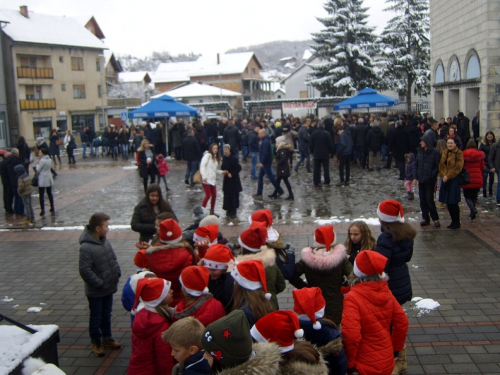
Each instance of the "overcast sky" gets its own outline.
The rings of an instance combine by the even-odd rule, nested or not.
[[[27,5],[29,10],[40,13],[71,16],[78,15],[94,15],[106,37],[106,45],[116,54],[126,53],[141,57],[150,55],[152,51],[167,51],[174,55],[181,53],[222,53],[229,49],[279,40],[308,40],[312,32],[320,31],[322,25],[315,18],[327,16],[323,6],[326,0],[256,0],[244,2],[235,0],[23,0],[1,0],[0,7],[4,8],[19,9],[19,5]],[[377,27],[377,32],[381,32],[392,14],[382,10],[387,7],[384,0],[364,0],[365,7],[369,7],[369,25]]]

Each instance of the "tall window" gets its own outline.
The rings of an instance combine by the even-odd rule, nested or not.
[[[96,71],[99,71],[97,72],[101,71],[101,67],[100,60],[99,58],[96,58]]]
[[[444,81],[444,69],[442,64],[440,63],[437,67],[435,73],[435,82],[436,84],[443,83]]]
[[[100,99],[102,96],[102,87],[103,86],[99,85],[97,86],[98,96]]]
[[[480,66],[478,58],[476,55],[471,55],[469,59],[468,60],[466,74],[466,79],[471,79],[480,78]]]
[[[25,88],[26,94],[26,100],[38,100],[42,99],[42,87],[40,86],[27,85]]]
[[[81,57],[71,57],[71,66],[72,70],[81,71],[85,70],[84,69],[83,64],[83,58]]]
[[[76,99],[81,99],[86,97],[85,92],[85,85],[73,85],[73,97]]]

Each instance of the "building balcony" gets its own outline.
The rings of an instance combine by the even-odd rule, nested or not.
[[[51,68],[33,68],[21,67],[17,67],[17,77],[20,78],[34,78],[49,79],[53,79],[53,69]]]
[[[23,110],[39,110],[56,109],[56,103],[55,99],[42,99],[38,100],[20,100],[20,109]]]

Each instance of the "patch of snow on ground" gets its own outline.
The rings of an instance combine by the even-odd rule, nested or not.
[[[136,170],[139,168],[136,166],[124,166],[123,169],[126,170]]]
[[[410,301],[413,302],[417,302],[422,300],[424,298],[420,297],[415,297]]]
[[[440,306],[439,302],[429,298],[428,298],[420,300],[416,303],[416,307],[420,309],[432,310],[436,309]]]
[[[10,298],[7,296],[6,295],[4,299],[2,299],[2,302],[11,302],[15,300],[12,298]]]
[[[0,328],[0,337],[8,338],[8,340],[0,340],[0,374],[8,374],[18,366],[24,359],[28,357],[38,348],[54,333],[58,330],[58,325],[45,325],[41,326],[33,325],[28,326],[38,331],[33,334],[15,326],[3,325]]]
[[[412,265],[413,268],[417,269],[420,267],[416,265]]]
[[[27,309],[27,312],[30,313],[38,313],[43,309],[40,307],[31,307]]]
[[[17,304],[13,306],[12,307],[12,308],[16,308],[20,306]]]

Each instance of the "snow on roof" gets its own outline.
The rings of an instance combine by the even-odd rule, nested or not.
[[[304,61],[309,59],[312,55],[313,54],[310,50],[306,49],[306,51],[305,49],[302,57],[302,61],[303,59]]]
[[[150,83],[151,79],[149,76],[148,72],[144,71],[140,71],[138,72],[120,72],[118,75],[118,81],[121,83],[125,83],[142,82],[143,80]]]
[[[291,62],[287,63],[283,66],[286,68],[291,70],[295,69],[295,63]]]
[[[290,57],[285,57],[279,60],[280,62],[284,62],[294,60],[296,60],[296,58],[292,56],[288,56]]]
[[[260,76],[262,80],[267,81],[280,81],[288,76],[290,74],[283,73],[275,69],[270,69],[272,70],[264,71],[260,70]]]
[[[161,63],[156,70],[155,75],[154,82],[184,82],[182,81],[190,82],[190,73],[196,70],[198,63],[197,61],[192,61],[188,62],[181,62]]]
[[[41,44],[72,46],[100,49],[107,49],[103,42],[83,27],[75,18],[42,14],[29,11],[29,18],[24,17],[18,10],[6,9],[0,9],[0,19],[9,22],[3,29],[3,32],[15,42],[21,42]]]
[[[152,98],[160,97],[165,94],[173,97],[180,98],[196,97],[215,96],[222,96],[226,97],[230,96],[232,97],[241,96],[241,93],[236,92],[229,90],[223,89],[213,86],[195,82],[163,93],[158,95],[152,96]]]

